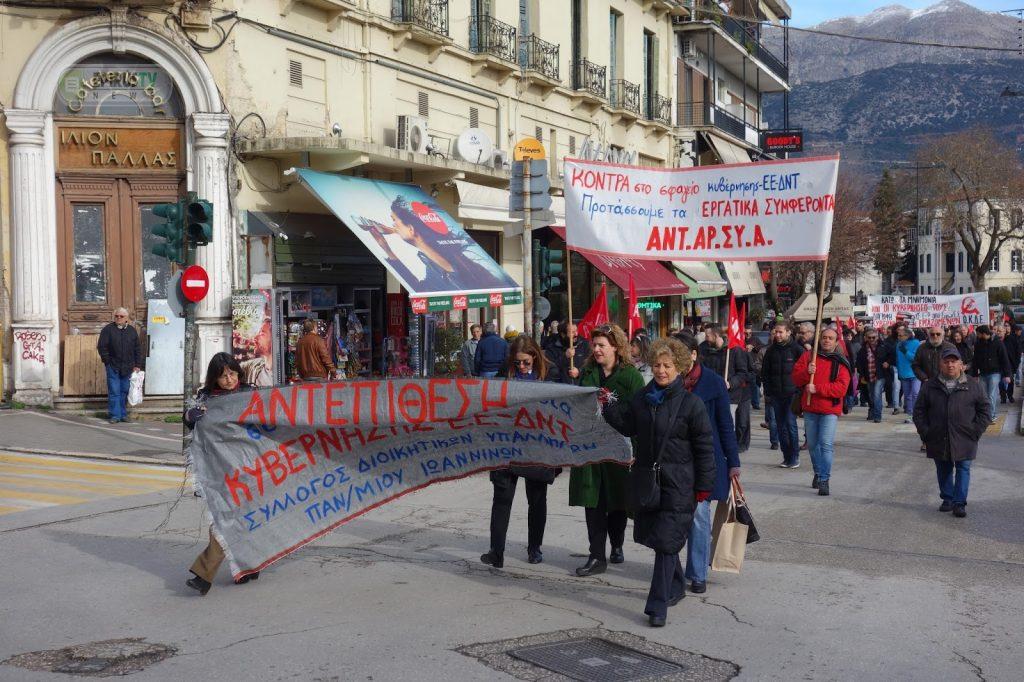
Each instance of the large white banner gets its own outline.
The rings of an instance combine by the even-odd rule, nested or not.
[[[981,292],[959,295],[895,295],[867,296],[868,313],[876,327],[887,327],[898,322],[907,322],[914,328],[946,327],[958,325],[966,327],[988,324],[988,292]]]
[[[564,167],[567,245],[577,250],[655,260],[718,261],[825,260],[830,244],[839,156],[672,169],[624,166],[599,162],[566,159]]]

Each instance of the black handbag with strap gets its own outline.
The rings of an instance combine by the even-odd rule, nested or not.
[[[659,447],[654,462],[649,466],[644,466],[634,463],[630,470],[630,505],[632,509],[640,511],[653,511],[661,508],[660,463],[660,459],[669,439],[670,434],[666,433]],[[673,425],[682,401],[682,397],[674,406],[669,418],[669,428]],[[654,431],[656,420],[656,409],[652,409],[652,432]]]

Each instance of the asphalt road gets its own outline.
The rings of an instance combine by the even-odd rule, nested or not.
[[[989,430],[974,470],[967,519],[939,513],[933,466],[918,450],[916,436],[900,417],[886,416],[882,426],[863,421],[863,409],[840,423],[831,498],[819,498],[810,487],[809,460],[799,470],[776,469],[780,456],[767,448],[767,432],[756,428],[754,448],[744,457],[742,478],[763,539],[750,547],[741,575],[712,573],[707,594],[690,596],[670,611],[668,627],[651,630],[642,613],[652,563],[651,551],[627,542],[626,563],[595,579],[571,576],[587,545],[582,511],[566,506],[568,476],[561,476],[550,491],[544,564],[532,566],[525,562],[525,499],[519,490],[503,571],[478,563],[486,547],[491,488],[485,475],[429,488],[368,513],[266,570],[258,582],[234,587],[224,570],[210,595],[201,598],[184,586],[188,565],[207,540],[201,501],[166,491],[0,515],[0,662],[14,655],[109,639],[136,637],[175,648],[175,654],[133,675],[137,680],[197,679],[480,680],[513,679],[467,651],[469,646],[578,628],[599,628],[737,664],[740,679],[1019,680],[1024,666],[1024,497],[1024,442],[1009,426]],[[0,680],[67,679],[0,663]],[[542,679],[528,670],[516,674],[520,679]]]

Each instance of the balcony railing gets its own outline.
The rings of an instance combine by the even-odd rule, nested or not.
[[[692,21],[709,20],[717,24],[752,56],[765,65],[768,69],[782,80],[788,83],[789,77],[789,67],[779,59],[761,43],[758,25],[750,22],[745,22],[724,14],[717,4],[713,5],[703,0],[694,3],[695,7],[692,12]]]
[[[647,99],[646,105],[646,119],[667,125],[671,125],[672,113],[672,100],[656,93],[650,93]]]
[[[720,107],[706,103],[694,103],[680,103],[677,110],[677,125],[685,127],[696,127],[713,126],[738,139],[754,144],[752,140],[755,136],[759,139],[756,126],[747,123]]]
[[[392,20],[397,23],[405,23],[414,25],[449,38],[449,13],[448,0],[392,0]]]
[[[610,103],[612,108],[624,110],[633,112],[636,116],[640,116],[641,112],[641,103],[640,86],[623,79],[613,79],[610,84]]]
[[[539,72],[542,76],[556,81],[560,80],[560,75],[559,59],[560,47],[542,40],[535,33],[523,38],[520,43],[520,66],[526,70]]]
[[[514,63],[516,62],[516,28],[487,15],[472,15],[470,22],[470,47],[472,52],[479,54],[488,54],[503,60]]]
[[[574,90],[587,92],[604,99],[607,95],[606,78],[606,67],[597,65],[585,59],[581,59],[574,64],[573,71],[573,81],[572,86]]]

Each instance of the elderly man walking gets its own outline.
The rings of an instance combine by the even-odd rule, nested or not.
[[[476,349],[482,336],[482,327],[478,324],[474,324],[470,326],[471,337],[463,343],[460,353],[460,363],[464,376],[468,377],[474,375],[475,371],[475,359]]]
[[[106,369],[109,422],[112,424],[127,421],[127,399],[132,373],[141,369],[143,364],[141,344],[137,331],[130,322],[128,309],[121,307],[114,311],[114,321],[106,325],[101,332],[97,346],[97,350]]]
[[[971,465],[976,456],[978,441],[991,422],[991,404],[979,381],[967,377],[959,351],[954,348],[942,349],[938,375],[924,384],[914,408],[914,424],[926,448],[927,456],[934,461],[942,503],[938,511],[952,511],[955,517],[965,518]]]

